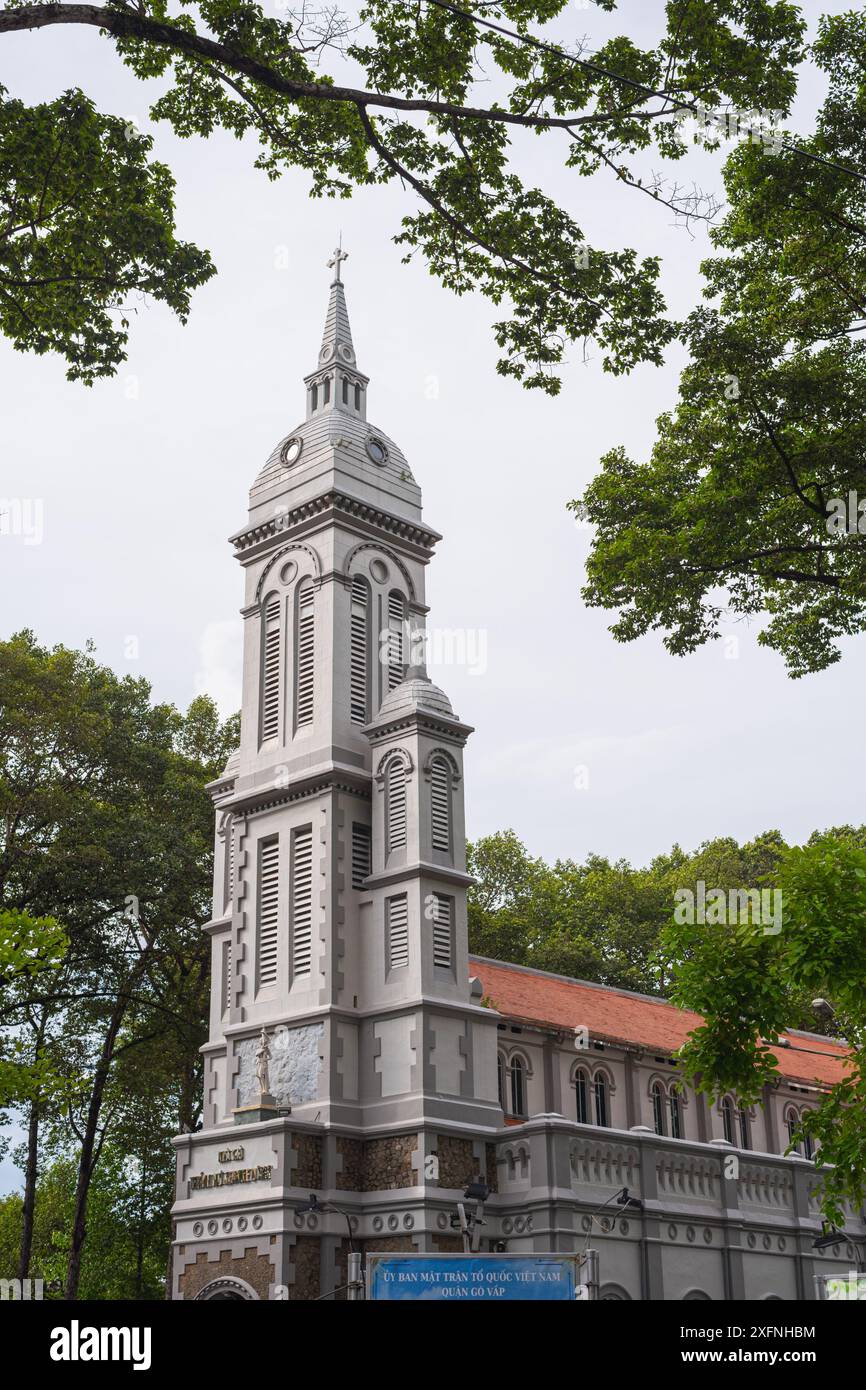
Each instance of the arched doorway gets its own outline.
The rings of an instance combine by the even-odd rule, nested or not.
[[[193,1301],[260,1301],[259,1296],[251,1286],[243,1280],[231,1277],[223,1277],[210,1282],[196,1295]]]

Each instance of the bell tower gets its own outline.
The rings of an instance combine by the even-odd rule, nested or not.
[[[462,751],[471,732],[417,659],[426,649],[425,573],[439,535],[423,521],[420,490],[400,447],[367,419],[368,378],[357,366],[341,272],[346,255],[340,247],[328,263],[333,274],[318,364],[306,377],[306,418],[278,444],[251,485],[247,523],[231,538],[245,583],[241,742],[211,790],[216,817],[210,1025],[205,1057],[203,1133],[186,1138],[187,1160],[179,1162],[177,1216],[202,1204],[201,1190],[188,1188],[201,1146],[211,1142],[266,1154],[304,1135],[304,1153],[319,1152],[322,1180],[295,1183],[280,1162],[271,1181],[285,1187],[338,1185],[344,1196],[374,1190],[377,1179],[363,1163],[353,1178],[346,1175],[358,1154],[387,1153],[402,1173],[382,1187],[413,1188],[422,1209],[435,1167],[428,1164],[445,1124],[466,1135],[492,1134],[501,1123],[496,1064],[497,1013],[484,1006],[468,975]],[[463,1138],[472,1170],[482,1164],[476,1139]],[[262,1106],[262,1047],[267,1051],[268,1107]]]

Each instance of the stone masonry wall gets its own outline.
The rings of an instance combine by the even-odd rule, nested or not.
[[[267,1255],[259,1253],[255,1246],[245,1249],[243,1257],[233,1259],[229,1250],[221,1250],[217,1260],[209,1260],[207,1251],[198,1251],[194,1264],[188,1265],[179,1276],[179,1294],[184,1301],[191,1301],[208,1284],[217,1279],[228,1277],[242,1279],[251,1286],[262,1300],[267,1300],[269,1284],[274,1282],[274,1270],[270,1259]],[[182,1253],[182,1249],[178,1251],[179,1258]]]

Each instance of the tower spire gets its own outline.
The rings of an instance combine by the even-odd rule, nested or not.
[[[346,408],[364,419],[365,415],[367,378],[358,372],[341,273],[341,265],[348,257],[348,253],[342,251],[341,239],[326,265],[333,271],[328,306],[316,370],[305,379],[308,390],[308,418],[325,407]]]

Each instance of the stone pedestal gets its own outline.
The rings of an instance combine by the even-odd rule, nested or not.
[[[291,1113],[291,1107],[287,1104],[279,1106],[274,1096],[266,1092],[262,1092],[250,1104],[233,1109],[234,1124],[241,1125],[262,1121],[272,1120]]]

